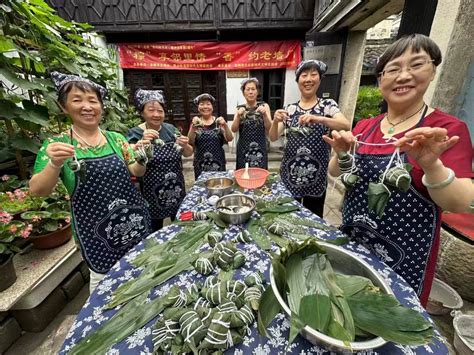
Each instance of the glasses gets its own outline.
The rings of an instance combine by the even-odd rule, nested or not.
[[[417,60],[405,67],[396,66],[391,66],[387,68],[380,72],[379,73],[380,76],[387,78],[395,78],[399,76],[402,72],[404,68],[406,68],[409,73],[414,74],[420,72],[425,68],[427,64],[430,64],[435,61],[432,59],[419,59],[421,60]]]

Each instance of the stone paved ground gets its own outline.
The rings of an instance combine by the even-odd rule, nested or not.
[[[15,343],[9,348],[5,355],[29,354],[34,355],[54,354],[59,350],[75,318],[76,314],[80,311],[88,296],[88,284],[86,284],[81,291],[52,322],[42,333],[26,333]],[[333,181],[330,181],[326,199],[324,218],[330,223],[337,226],[341,223],[341,211],[342,193],[343,189],[339,182],[333,189]],[[448,339],[451,354],[456,354],[452,349],[453,333],[452,318],[448,315],[443,316],[432,316],[441,332]],[[192,168],[192,159],[186,159],[183,165],[185,173],[185,177],[187,190],[194,184],[194,174]],[[281,158],[281,154],[277,149],[273,149],[270,156],[269,171],[278,171]],[[474,313],[474,303],[464,301],[463,313]],[[228,169],[235,167],[235,155],[228,152]],[[170,224],[168,219],[164,224]]]

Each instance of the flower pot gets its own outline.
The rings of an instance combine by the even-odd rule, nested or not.
[[[69,224],[64,227],[53,232],[47,234],[36,236],[30,236],[29,238],[37,249],[48,249],[57,247],[64,244],[69,241],[72,235],[71,224]]]
[[[17,277],[13,263],[13,254],[11,254],[8,258],[7,260],[2,263],[0,263],[0,292],[7,289],[8,288],[15,283]]]

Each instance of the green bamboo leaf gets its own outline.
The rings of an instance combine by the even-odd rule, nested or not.
[[[347,343],[354,341],[354,336],[353,336],[338,322],[333,319],[331,319],[327,330],[327,335],[345,342],[346,346],[350,345]]]
[[[429,342],[433,334],[433,326],[418,312],[400,305],[393,295],[371,292],[362,291],[348,298],[348,302],[354,318],[355,325],[364,331],[381,337],[386,340],[405,345],[421,345]]]
[[[296,337],[301,331],[304,327],[305,325],[304,323],[299,317],[296,313],[292,312],[291,314],[290,323],[290,328],[288,342],[288,346],[293,342]]]
[[[258,219],[251,219],[247,227],[247,229],[249,232],[251,237],[258,246],[263,250],[270,250],[271,248],[271,243],[270,239],[269,239],[261,226],[261,221]]]
[[[297,254],[291,255],[286,263],[287,282],[288,288],[288,305],[292,312],[298,314],[300,307],[300,302],[302,298],[306,295],[306,284],[305,275],[303,271],[303,261],[301,255]]]
[[[391,193],[387,186],[382,183],[376,183],[370,182],[367,193],[368,199],[368,207],[369,211],[376,213],[379,218],[382,218],[385,208],[390,198]]]
[[[298,312],[299,317],[304,324],[308,325],[312,328],[321,332],[326,333],[331,317],[331,304],[329,296],[318,294],[313,294],[311,295],[307,295],[301,298],[299,311]]]
[[[339,286],[343,291],[345,297],[351,296],[373,285],[371,280],[367,278],[357,275],[350,275],[336,274],[336,281]]]
[[[271,286],[267,286],[265,290],[260,299],[257,322],[257,327],[260,334],[269,337],[266,329],[279,312],[280,312],[281,308],[279,303],[274,294]]]
[[[88,336],[80,340],[80,342],[69,351],[69,354],[94,354],[105,353],[108,348],[113,345],[120,342],[135,331],[142,327],[164,310],[165,307],[171,305],[170,302],[179,292],[179,287],[173,286],[165,297],[158,297],[146,304],[147,293],[142,295],[123,307],[107,322]]]
[[[110,309],[127,302],[161,284],[165,282],[180,273],[184,271],[193,269],[192,263],[197,259],[198,254],[194,254],[192,255],[183,255],[174,264],[170,261],[157,267],[156,272],[147,273],[144,277],[140,277],[136,279],[132,280],[116,289],[113,294],[112,299],[103,309]]]

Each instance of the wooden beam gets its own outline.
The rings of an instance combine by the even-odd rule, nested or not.
[[[352,26],[350,26],[350,31],[359,31],[366,30],[374,26],[381,21],[394,14],[397,14],[402,11],[405,1],[403,0],[393,0],[369,14],[363,20]]]

